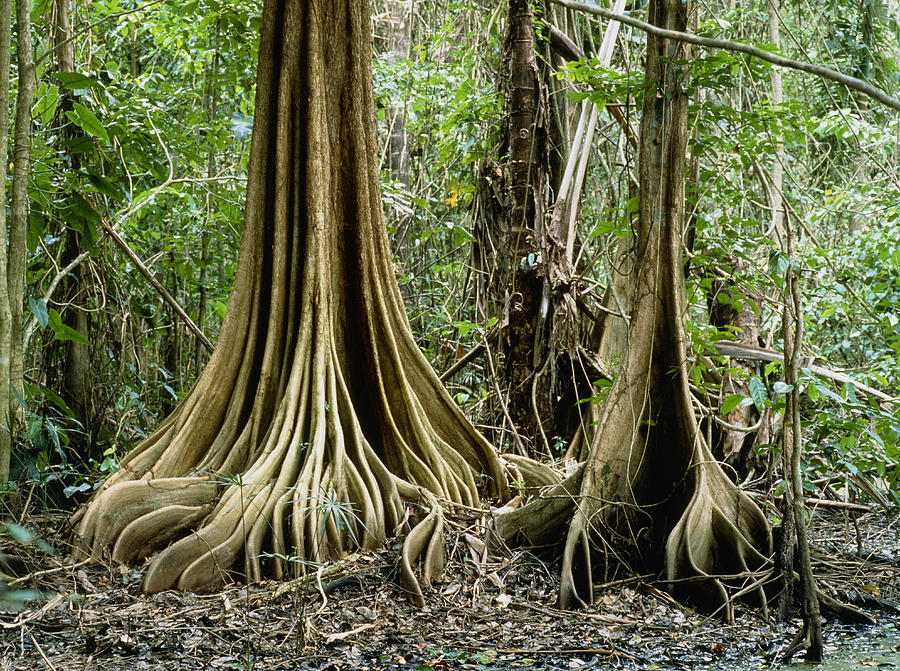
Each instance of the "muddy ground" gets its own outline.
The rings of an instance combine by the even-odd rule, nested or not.
[[[595,605],[581,612],[563,612],[554,608],[557,573],[552,550],[517,551],[504,558],[480,561],[478,543],[461,528],[448,542],[448,568],[444,581],[434,587],[423,610],[410,606],[396,580],[397,545],[372,555],[354,555],[337,564],[321,567],[300,581],[229,587],[212,595],[169,592],[148,596],[140,594],[141,570],[112,565],[64,563],[63,517],[49,516],[22,521],[56,548],[55,553],[2,536],[0,550],[11,556],[11,568],[21,575],[9,588],[40,591],[44,597],[21,610],[0,612],[0,669],[65,671],[179,669],[337,670],[395,669],[447,671],[458,669],[730,669],[771,667],[797,631],[799,620],[779,624],[765,618],[759,610],[738,604],[733,624],[677,603],[653,576],[610,576],[598,587]],[[881,624],[900,621],[900,535],[897,522],[875,513],[865,514],[854,524],[843,512],[819,511],[813,517],[815,567],[822,589],[845,601],[854,601]],[[870,628],[826,623],[830,651],[848,636],[868,636]]]

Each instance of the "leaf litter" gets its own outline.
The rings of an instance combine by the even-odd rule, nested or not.
[[[12,671],[57,670],[94,671],[234,669],[326,671],[395,669],[423,671],[535,669],[564,671],[595,669],[769,668],[794,635],[796,623],[777,623],[764,619],[758,609],[738,605],[733,625],[674,601],[655,576],[611,575],[597,588],[594,606],[580,611],[560,611],[554,607],[558,582],[554,548],[515,550],[502,557],[488,557],[480,539],[465,528],[449,536],[446,576],[427,593],[425,608],[414,608],[405,597],[397,576],[398,541],[376,553],[354,554],[337,563],[315,568],[294,581],[231,586],[216,593],[199,594],[170,591],[146,596],[140,592],[141,568],[96,563],[68,564],[63,555],[0,535],[0,548],[10,573],[8,588],[33,597],[16,607],[0,597],[0,613],[0,669]],[[859,604],[883,624],[900,617],[900,537],[894,523],[872,513],[853,527],[862,534],[854,538],[841,514],[822,512],[814,517],[816,572],[830,596]],[[34,534],[57,548],[65,548],[64,517],[44,516],[29,520]],[[825,624],[832,650],[848,637],[868,635],[869,628]]]

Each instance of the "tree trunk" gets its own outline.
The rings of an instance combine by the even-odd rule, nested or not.
[[[410,150],[408,134],[406,130],[407,120],[406,108],[408,102],[406,96],[396,91],[392,95],[385,112],[388,123],[387,165],[391,180],[408,187],[410,183]],[[410,54],[411,25],[413,17],[412,4],[407,0],[391,0],[388,4],[386,27],[385,48],[393,63],[397,64],[408,59]],[[390,231],[394,231],[391,241],[398,268],[404,273],[409,272],[411,260],[410,231],[413,218],[410,213],[402,208],[391,207],[387,214]],[[409,298],[404,287],[404,297]]]
[[[438,499],[477,506],[482,486],[492,495],[506,493],[499,458],[461,413],[415,345],[394,275],[379,194],[372,81],[369,3],[361,0],[266,0],[263,11],[258,86],[243,235],[233,291],[216,350],[192,391],[158,431],[136,448],[88,504],[77,528],[81,552],[98,556],[111,545],[114,560],[132,563],[157,551],[144,578],[144,590],[212,588],[238,575],[254,581],[263,575],[263,554],[271,558],[264,572],[280,578],[293,558],[321,561],[355,547],[376,548],[403,522],[405,501],[424,502],[431,510],[406,538],[401,569],[415,601],[423,601],[411,567],[422,554],[425,582],[441,571],[443,523]]]
[[[404,100],[392,100],[386,112],[389,123],[388,165],[392,180],[408,185],[409,181],[409,149],[406,128],[406,114]],[[412,4],[405,0],[393,0],[390,4],[390,9],[387,30],[387,48],[396,64],[409,58],[411,23],[410,9]]]
[[[10,385],[24,399],[23,320],[27,244],[26,239],[30,208],[28,189],[32,144],[32,107],[35,77],[35,69],[32,47],[30,4],[27,0],[16,0],[18,83],[14,137],[14,160],[9,238],[8,271],[8,287],[11,317]],[[16,415],[22,410],[19,400],[13,396],[10,401],[11,411]]]
[[[783,660],[789,660],[794,653],[804,647],[806,651],[806,659],[821,663],[824,653],[819,600],[811,564],[802,469],[802,429],[799,404],[800,398],[800,359],[804,333],[802,307],[798,274],[793,263],[786,270],[784,291],[785,307],[783,315],[784,357],[785,381],[792,387],[786,395],[785,426],[783,445],[783,455],[789,455],[789,470],[785,470],[784,476],[791,490],[790,496],[785,496],[786,501],[790,500],[791,510],[785,510],[785,514],[791,514],[797,542],[797,558],[803,604],[803,626],[783,656]],[[786,221],[785,232],[785,251],[789,259],[794,259],[794,234],[791,226]],[[794,578],[792,573],[782,577],[782,582]]]
[[[505,46],[509,77],[508,103],[509,111],[505,145],[498,153],[508,155],[504,169],[492,166],[483,172],[480,188],[483,219],[476,228],[475,264],[480,276],[479,307],[486,320],[495,316],[501,327],[498,351],[500,362],[498,374],[502,379],[505,398],[499,399],[520,448],[530,452],[547,452],[547,435],[554,433],[552,388],[556,377],[556,357],[547,354],[546,333],[551,321],[541,247],[544,237],[544,217],[552,201],[550,154],[554,120],[536,50],[534,16],[530,0],[509,0]]]
[[[592,600],[592,542],[601,541],[605,556],[615,556],[667,571],[669,579],[701,577],[686,583],[697,597],[711,597],[730,607],[730,596],[720,575],[741,575],[766,563],[771,543],[768,525],[759,509],[730,482],[713,458],[697,427],[688,386],[686,339],[683,322],[686,301],[682,254],[687,99],[684,90],[690,49],[684,44],[648,36],[646,79],[639,148],[640,207],[636,252],[636,287],[624,361],[579,456],[585,463],[568,515],[569,521],[564,547],[559,603],[562,608],[586,604]],[[516,514],[498,520],[499,535],[509,538],[544,524],[550,514],[555,520],[564,519],[558,498],[538,498]],[[688,6],[677,0],[653,0],[649,9],[650,22],[666,28],[684,31]]]
[[[7,239],[6,190],[8,159],[9,99],[9,82],[11,39],[11,0],[0,0],[0,206],[0,267],[0,489],[5,489],[9,480],[12,442],[10,378],[10,366],[12,351],[12,314],[10,304]]]
[[[88,451],[82,456],[96,458],[100,455],[92,452],[96,428],[93,423],[91,357],[90,345],[71,341],[59,341],[56,345],[62,360],[61,376],[54,372],[54,376],[58,377],[59,393],[73,413],[84,433]],[[87,301],[87,289],[90,276],[83,265],[79,265],[63,282],[60,302],[68,306],[63,315],[66,324],[90,340],[90,319],[84,305]],[[54,0],[53,11],[55,26],[55,41],[59,46],[56,50],[57,72],[76,72],[71,22],[69,16],[69,0]],[[65,267],[83,252],[82,235],[65,224],[65,213],[60,213],[58,224],[64,241],[64,250],[59,264]],[[69,89],[61,89],[57,119],[63,139],[71,140],[83,136],[81,129],[66,118],[66,112],[73,109],[73,95]],[[67,170],[77,171],[81,168],[80,155],[63,150],[65,154],[61,157]],[[71,194],[62,194],[62,210]],[[60,142],[61,147],[70,146],[65,142]]]
[[[210,233],[215,218],[214,214],[218,211],[216,174],[217,166],[215,144],[210,141],[207,156],[207,176],[209,180],[206,193],[206,217],[201,234],[201,250],[200,269],[198,281],[199,286],[197,322],[200,328],[204,330],[208,308],[208,291],[210,252]],[[220,57],[219,52],[220,21],[216,22],[215,52],[206,74],[205,91],[203,104],[207,115],[208,133],[213,133],[217,123],[218,109],[218,88],[217,84]],[[196,339],[194,349],[194,378],[198,377],[206,360],[206,352],[201,342]]]

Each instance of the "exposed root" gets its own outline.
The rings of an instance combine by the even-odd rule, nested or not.
[[[611,343],[622,341],[624,323],[601,335],[600,352],[605,356],[621,352],[623,361],[603,402],[591,405],[576,458],[584,464],[572,489],[557,485],[556,493],[571,497],[537,501],[500,517],[497,536],[510,539],[520,529],[545,538],[559,537],[560,524],[569,519],[563,550],[559,600],[560,608],[583,606],[592,603],[592,544],[599,539],[607,555],[627,561],[633,557],[668,571],[670,580],[733,573],[748,574],[766,562],[771,545],[768,526],[760,510],[727,479],[700,440],[691,404],[687,373],[688,358],[684,319],[688,311],[683,269],[684,173],[688,103],[683,84],[684,71],[671,65],[689,58],[685,44],[657,38],[648,36],[646,81],[653,82],[654,95],[644,96],[638,161],[640,188],[637,231],[633,242],[634,270],[621,288],[631,309],[626,346],[610,352]],[[662,27],[683,31],[687,18],[685,6],[677,0],[660,0],[649,5],[652,21]],[[716,599],[729,607],[731,596],[722,581],[713,578],[709,583]],[[663,543],[667,543],[665,559],[660,556]]]
[[[377,549],[401,523],[407,503],[446,501],[467,506],[479,506],[482,492],[505,497],[505,478],[498,456],[462,414],[416,346],[394,276],[379,195],[371,81],[371,26],[366,3],[313,0],[287,3],[265,2],[262,41],[275,47],[261,51],[243,236],[233,291],[217,347],[195,387],[162,427],[124,459],[123,467],[99,489],[78,521],[76,556],[99,557],[111,548],[114,560],[129,562],[152,556],[143,584],[145,591],[211,589],[236,579],[282,578],[358,549]],[[423,576],[427,583],[441,572],[443,524],[440,508],[433,504],[431,514],[411,532],[404,547],[404,579],[414,584],[413,564],[424,551]]]
[[[418,606],[425,606],[424,595],[420,584],[416,577],[414,569],[417,560],[422,556],[422,578],[426,587],[443,574],[444,556],[443,511],[438,504],[434,503],[430,513],[411,530],[404,542],[400,558],[400,573],[401,581],[411,600]]]
[[[557,606],[561,609],[582,608],[591,604],[593,600],[593,587],[590,533],[589,535],[590,524],[584,510],[579,505],[572,520],[569,525],[563,553]]]
[[[571,518],[578,492],[580,488],[583,470],[580,466],[577,471],[563,481],[545,488],[538,497],[521,507],[499,515],[495,518],[493,528],[489,531],[488,545],[494,550],[503,545],[512,543],[538,545],[557,541],[560,536],[559,530]]]
[[[802,650],[806,651],[805,658],[810,661],[815,662],[823,662],[824,650],[820,642],[816,644],[812,629],[804,617],[804,625],[781,656],[780,660],[782,664],[787,664],[796,653]]]
[[[115,496],[102,495],[96,498],[94,504],[88,508],[81,522],[80,531],[77,535],[72,558],[77,561],[92,556],[98,559],[102,549],[117,541],[123,531],[136,520],[146,515],[152,515],[158,520],[159,511],[168,507],[193,508],[207,504],[218,496],[218,486],[208,478],[198,477],[137,480],[118,484]],[[139,536],[135,548],[122,548],[122,554],[129,556],[138,556],[144,539]],[[158,522],[152,522],[152,526],[156,527]]]
[[[112,559],[123,564],[130,564],[138,562],[183,535],[186,530],[196,528],[200,523],[212,510],[211,503],[201,506],[172,505],[153,512],[135,520],[122,531],[112,551]]]
[[[548,465],[525,456],[513,454],[504,454],[501,458],[504,465],[510,472],[508,479],[518,488],[526,491],[538,489],[557,484],[563,479],[559,471]]]
[[[874,617],[865,612],[850,605],[845,604],[830,596],[821,590],[817,590],[817,595],[822,611],[832,614],[842,622],[849,624],[856,624],[873,625],[877,623]]]
[[[770,528],[759,508],[728,479],[698,434],[692,469],[695,477],[694,492],[683,514],[667,539],[665,564],[668,581],[674,581],[694,577],[708,578],[712,598],[718,600],[725,607],[726,619],[733,620],[733,610],[728,591],[719,576],[723,574],[747,575],[765,566],[770,560],[772,542]],[[758,582],[755,587],[761,606],[765,609],[767,602],[762,583]],[[692,588],[695,592],[698,585],[692,582]]]

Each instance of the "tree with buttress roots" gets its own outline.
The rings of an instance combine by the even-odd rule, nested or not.
[[[324,561],[355,547],[374,548],[404,523],[408,501],[423,504],[427,512],[405,536],[400,569],[415,602],[424,603],[412,566],[421,557],[424,582],[440,572],[443,558],[442,510],[447,504],[478,505],[483,494],[503,500],[507,487],[501,460],[455,406],[413,341],[393,272],[379,197],[371,74],[370,26],[367,0],[267,0],[264,6],[256,110],[242,244],[233,292],[216,351],[191,393],[153,435],[136,447],[78,515],[76,555],[97,557],[108,551],[124,564],[150,558],[143,589],[211,589],[234,578],[282,577],[293,559]],[[620,371],[603,403],[591,404],[584,437],[571,451],[581,465],[562,483],[551,469],[524,458],[506,458],[519,479],[544,491],[522,507],[495,516],[497,539],[564,542],[560,603],[567,608],[590,602],[596,543],[616,553],[628,538],[631,549],[659,547],[669,578],[729,604],[728,577],[751,581],[743,590],[755,589],[754,571],[767,563],[771,538],[761,511],[727,479],[698,432],[686,376],[685,292],[681,258],[684,200],[686,46],[650,36],[640,146],[641,204],[635,251],[628,344]],[[683,30],[685,6],[678,0],[653,0],[649,14],[657,25]]]
[[[255,581],[265,573],[277,578],[289,571],[290,558],[323,562],[355,547],[375,549],[405,521],[407,501],[423,504],[428,512],[406,536],[400,566],[416,602],[423,599],[411,566],[421,556],[425,581],[439,572],[443,562],[442,503],[478,505],[482,494],[501,497],[507,488],[498,456],[460,412],[414,343],[393,272],[379,193],[371,64],[371,28],[368,0],[266,0],[263,11],[255,116],[242,242],[232,295],[217,347],[195,387],[163,425],[124,459],[121,469],[106,481],[79,515],[76,554],[98,556],[109,550],[114,560],[127,563],[152,557],[142,585],[145,591],[211,589],[236,577]]]
[[[682,255],[685,213],[684,194],[689,46],[648,34],[645,88],[640,129],[639,160],[640,201],[628,302],[632,308],[621,366],[605,399],[590,406],[581,440],[569,450],[581,466],[558,486],[547,488],[547,475],[520,462],[523,479],[545,487],[545,493],[519,509],[498,516],[495,535],[509,543],[523,535],[532,542],[547,542],[564,537],[559,603],[563,608],[584,605],[592,600],[592,564],[597,557],[617,557],[658,571],[663,568],[672,585],[683,585],[689,593],[723,604],[730,616],[730,602],[737,594],[751,592],[765,603],[761,587],[771,551],[771,531],[759,508],[727,478],[699,433],[687,376],[688,359],[684,318],[686,302]],[[649,21],[663,28],[684,31],[690,4],[678,0],[650,0]]]

